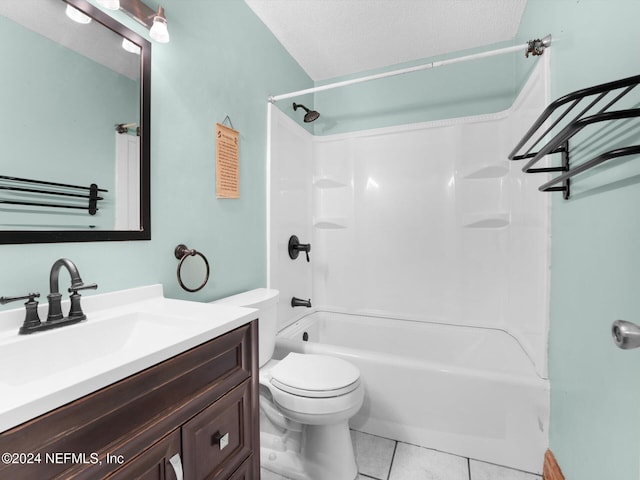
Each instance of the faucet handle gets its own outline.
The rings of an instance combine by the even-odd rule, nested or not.
[[[95,283],[91,283],[93,284],[85,285],[83,284],[79,286],[73,287],[75,286],[69,287],[68,292],[71,293],[77,294],[78,291],[92,289],[97,289],[98,287],[99,286]]]
[[[297,259],[299,252],[304,251],[306,255],[307,262],[311,262],[310,261],[309,253],[311,249],[311,243],[305,244],[301,243],[296,235],[292,235],[289,239],[288,245],[288,249],[289,257],[293,260]]]
[[[23,300],[28,299],[28,303],[35,302],[34,298],[36,298],[40,297],[40,293],[30,293],[24,296],[12,297],[0,297],[0,304],[2,305],[15,301]]]
[[[68,318],[76,320],[82,320],[86,319],[86,315],[83,313],[80,302],[81,295],[77,293],[80,290],[95,289],[99,288],[97,284],[93,283],[88,285],[72,286],[67,290],[71,293],[70,298],[71,303]]]
[[[39,326],[41,323],[38,313],[38,302],[34,299],[40,297],[40,293],[34,292],[35,293],[30,293],[25,296],[11,297],[0,297],[0,304],[5,304],[10,302],[28,299],[28,301],[24,304],[26,309],[25,318],[23,325],[19,331],[20,334],[31,333],[35,327]]]

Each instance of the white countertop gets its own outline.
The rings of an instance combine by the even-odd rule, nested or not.
[[[0,432],[8,429],[165,360],[234,329],[257,318],[257,310],[223,305],[168,299],[164,297],[161,284],[109,293],[82,297],[82,308],[88,319],[77,324],[20,336],[18,330],[24,321],[25,307],[0,312]],[[46,320],[47,306],[46,300],[39,305],[40,320]],[[69,305],[67,300],[63,305],[63,312],[68,312]]]

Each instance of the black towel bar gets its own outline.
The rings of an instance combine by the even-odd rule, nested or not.
[[[539,187],[540,191],[563,191],[565,200],[570,196],[570,184],[569,179],[578,174],[614,158],[640,154],[640,146],[630,146],[618,148],[601,153],[594,158],[571,168],[569,162],[569,141],[587,126],[636,118],[640,118],[640,110],[635,103],[634,108],[610,109],[631,92],[640,82],[640,75],[631,77],[579,90],[552,102],[542,113],[508,156],[510,160],[528,160],[521,170],[526,173],[561,172],[559,176]],[[548,154],[562,153],[562,166],[534,168],[535,164]],[[582,100],[590,98],[589,104],[571,118],[569,114]],[[552,115],[558,115],[554,122],[537,135]],[[604,101],[608,102],[594,113],[589,112]],[[614,97],[606,101],[605,97],[611,93]],[[545,144],[541,143],[548,138]],[[535,141],[531,141],[535,135]]]
[[[105,198],[98,196],[98,192],[108,192],[108,190],[98,188],[97,184],[92,184],[88,187],[54,182],[16,177],[0,175],[0,179],[4,184],[0,186],[0,190],[11,192],[17,192],[30,194],[60,196],[68,197],[72,201],[76,199],[88,199],[88,204],[84,205],[30,201],[13,198],[14,199],[0,199],[0,203],[16,205],[45,207],[50,208],[67,208],[88,210],[90,215],[94,215],[98,212],[97,202]],[[65,189],[88,190],[88,194],[64,191]],[[14,184],[41,185],[48,188],[36,188],[20,186]]]

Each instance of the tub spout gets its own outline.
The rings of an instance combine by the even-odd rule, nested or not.
[[[306,300],[301,299],[296,297],[292,297],[291,302],[291,306],[294,307],[303,307],[310,308],[312,307],[310,299]]]

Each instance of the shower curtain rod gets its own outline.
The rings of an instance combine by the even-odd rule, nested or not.
[[[333,83],[274,96],[270,96],[267,100],[271,103],[303,95],[332,89],[373,80],[415,72],[476,59],[484,58],[513,52],[520,51],[524,48],[527,57],[531,54],[535,56],[543,54],[545,48],[551,46],[551,35],[548,35],[543,38],[529,41],[527,43],[464,56],[396,70],[388,72]]]

